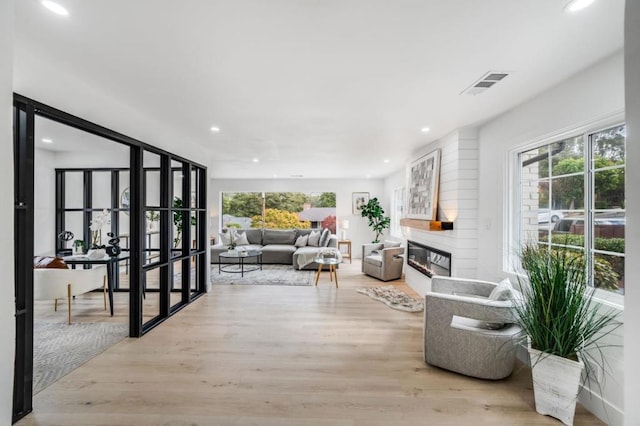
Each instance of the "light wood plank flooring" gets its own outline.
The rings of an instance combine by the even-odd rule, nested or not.
[[[328,273],[322,273],[318,287],[261,286],[215,286],[211,292],[141,339],[125,339],[34,397],[34,412],[21,421],[20,425],[405,425],[560,425],[558,421],[535,413],[529,370],[521,368],[507,380],[492,382],[473,379],[428,366],[422,360],[422,315],[397,311],[356,292],[358,287],[382,285],[380,281],[361,275],[358,260],[351,265],[343,263],[338,271],[340,289],[329,283]],[[575,425],[603,424],[579,406]],[[400,280],[392,283],[404,291],[411,291]]]

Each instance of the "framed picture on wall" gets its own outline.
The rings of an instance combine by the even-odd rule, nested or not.
[[[368,192],[353,192],[352,195],[352,208],[353,214],[357,214],[359,215],[361,211],[363,206],[369,202],[370,196]]]
[[[431,220],[436,220],[438,195],[440,159],[440,150],[436,150],[411,163],[409,167],[409,184],[407,198],[407,217],[416,219]]]

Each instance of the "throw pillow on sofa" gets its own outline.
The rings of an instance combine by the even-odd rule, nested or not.
[[[323,230],[319,240],[318,246],[321,247],[327,247],[329,242],[330,232],[330,230],[326,228]]]
[[[234,238],[234,240],[237,246],[242,246],[249,245],[249,241],[248,241],[246,233],[243,232],[243,233],[235,235]]]
[[[318,231],[313,231],[309,234],[308,238],[308,242],[307,245],[310,246],[318,247],[321,235],[322,234]]]
[[[230,229],[225,232],[221,232],[219,235],[221,244],[227,246],[229,245],[231,241],[231,237],[232,233],[235,233],[235,231]]]
[[[309,235],[303,235],[299,237],[298,237],[295,243],[295,246],[299,248],[299,247],[303,247],[307,246],[308,240]]]
[[[489,300],[498,301],[505,301],[513,299],[514,295],[513,294],[514,290],[510,282],[509,278],[505,278],[493,289],[488,297]]]

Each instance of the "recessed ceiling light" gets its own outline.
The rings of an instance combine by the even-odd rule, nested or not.
[[[371,174],[367,174],[364,176],[368,179],[371,178]]]
[[[421,132],[426,133],[430,131],[430,128],[428,127],[423,127],[422,129],[421,127]]]
[[[59,4],[51,0],[42,0],[42,5],[51,11],[59,15],[64,16],[68,16],[69,14],[68,10],[66,8]]]
[[[44,143],[48,143],[49,144],[53,142],[53,140],[49,138],[43,138],[40,140]]]
[[[216,126],[213,126],[209,129],[213,132],[216,133],[220,132],[220,128]]]
[[[583,9],[591,5],[595,0],[571,0],[570,2],[565,5],[564,10],[567,12],[575,12]]]
[[[384,163],[388,163],[391,161],[388,159],[384,159],[383,161]]]
[[[258,158],[254,158],[251,160],[255,163],[258,163],[259,161],[259,159]]]

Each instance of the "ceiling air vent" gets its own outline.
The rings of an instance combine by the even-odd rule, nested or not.
[[[464,90],[461,94],[478,95],[483,93],[490,88],[503,79],[508,76],[508,73],[502,72],[490,71],[484,75],[484,76],[477,80],[470,86]]]

